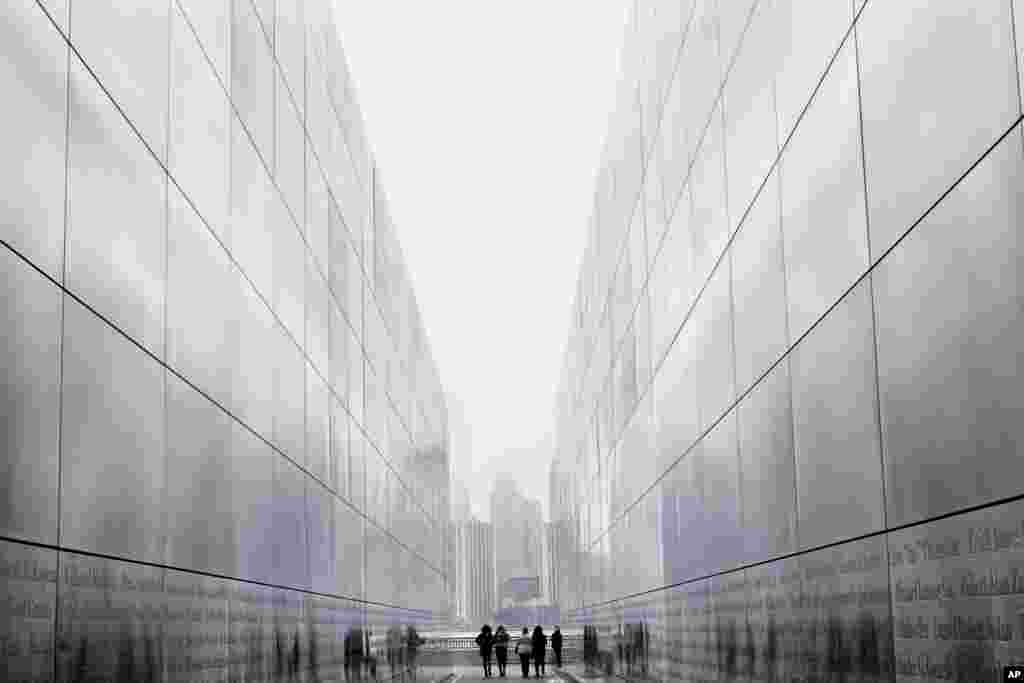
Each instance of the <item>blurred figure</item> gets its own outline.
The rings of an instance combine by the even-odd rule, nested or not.
[[[300,645],[298,632],[296,631],[293,637],[293,643],[288,665],[288,672],[289,680],[296,680],[299,674],[300,660]]]
[[[415,680],[417,676],[417,660],[419,647],[423,642],[414,626],[410,624],[407,629],[406,643],[407,665],[413,679]]]
[[[398,625],[392,625],[387,632],[385,642],[386,659],[390,671],[393,677],[399,666],[398,655],[401,646],[401,633]]]
[[[118,653],[115,680],[119,683],[135,683],[137,673],[135,667],[135,645],[131,627],[127,620],[123,620],[120,625],[120,629],[117,649]]]
[[[490,626],[485,624],[482,628],[475,641],[478,646],[482,660],[485,678],[491,677],[492,668],[491,659],[491,654],[493,646],[493,637]]]
[[[614,638],[615,649],[617,660],[617,667],[620,671],[624,669],[625,651],[625,638],[623,632],[623,627],[620,623]]]
[[[515,647],[515,653],[519,655],[522,671],[522,678],[529,678],[529,665],[532,658],[532,640],[529,635],[527,627],[522,627],[522,633]]]
[[[540,676],[545,674],[545,665],[547,638],[540,625],[536,625],[532,637],[532,645],[534,664],[535,677],[539,678]]]
[[[494,642],[495,653],[498,665],[500,677],[505,677],[507,664],[508,652],[508,646],[510,638],[503,625],[499,625],[495,633]]]
[[[551,645],[555,655],[555,665],[558,669],[562,667],[562,653],[563,637],[558,625],[556,625],[551,636]]]
[[[361,673],[363,654],[363,635],[361,629],[357,628],[351,628],[345,637],[344,646],[344,665],[346,681],[355,681],[361,679]]]

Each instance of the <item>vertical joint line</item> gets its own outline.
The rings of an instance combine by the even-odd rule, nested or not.
[[[172,184],[170,180],[171,136],[173,113],[173,81],[174,71],[172,67],[175,11],[177,3],[168,3],[166,55],[167,60],[166,67],[167,85],[165,109],[165,121],[163,161],[164,209],[163,223],[164,233],[163,255],[162,348],[162,357],[165,363],[169,363],[169,338],[168,309],[170,229],[171,223],[171,198]],[[163,497],[167,497],[169,472],[169,450],[168,442],[170,430],[168,422],[169,382],[167,367],[162,367],[162,406],[163,418],[162,422],[163,438]],[[166,561],[167,537],[167,514],[166,505],[162,505],[161,522],[164,532],[159,542],[161,561]]]
[[[1009,2],[1010,16],[1010,25],[1012,37],[1013,56],[1015,71],[1017,78],[1018,108],[1018,115],[1024,114],[1024,94],[1021,89],[1024,76],[1021,71],[1021,59],[1022,55],[1020,43],[1021,38],[1018,34],[1017,30],[1016,11],[1016,2]]]
[[[873,363],[875,384],[875,410],[882,495],[882,507],[883,529],[888,528],[888,506],[880,389],[880,376],[878,350],[878,338],[877,317],[874,290],[874,273],[872,269],[867,275],[868,292],[871,310]],[[861,85],[858,30],[855,22],[852,31],[857,82],[858,122],[860,133],[860,143],[862,178],[864,197],[865,225],[865,233],[869,265],[873,259],[872,252],[869,203],[867,181],[864,126]]]
[[[798,548],[800,535],[799,523],[800,517],[799,491],[797,481],[796,438],[791,359],[793,348],[793,343],[789,304],[788,267],[786,256],[786,242],[785,237],[783,191],[784,164],[782,132],[780,126],[777,97],[777,91],[773,83],[772,96],[777,146],[777,160],[774,168],[776,187],[780,248],[784,310],[784,326],[787,350],[785,357],[780,364],[784,363],[786,371],[786,394],[789,411],[788,430],[789,428],[793,479],[793,516],[792,527],[793,537],[791,541],[793,550]]]
[[[63,514],[62,497],[63,462],[64,364],[67,335],[65,330],[67,298],[64,290],[67,286],[68,260],[68,242],[70,211],[70,176],[71,80],[72,51],[71,40],[72,3],[69,2],[65,17],[67,33],[65,39],[65,79],[64,194],[61,259],[59,323],[60,333],[58,367],[57,474],[56,527],[56,545],[60,549],[62,542],[62,518]],[[54,624],[52,646],[52,671],[54,679],[59,679],[61,632],[61,600],[62,554],[59,549],[56,554],[56,576],[54,590]],[[42,6],[38,5],[39,10],[44,11]]]

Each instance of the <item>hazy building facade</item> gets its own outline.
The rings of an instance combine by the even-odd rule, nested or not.
[[[543,522],[540,502],[526,498],[519,490],[514,480],[499,476],[495,482],[491,497],[491,522],[494,527],[496,588],[499,605],[504,606],[511,597],[506,594],[507,581],[514,578],[535,577],[543,585]]]
[[[643,644],[640,665],[658,680],[1001,680],[1001,665],[1020,660],[1024,637],[1015,616],[1022,555],[1021,509],[1024,394],[1022,387],[1024,158],[1020,126],[1020,3],[994,0],[971,3],[819,2],[812,0],[697,1],[637,3],[628,25],[618,105],[610,127],[578,288],[559,401],[552,520],[580,533],[556,562],[572,577],[561,597],[602,650],[612,653],[613,633]]]
[[[446,405],[367,141],[327,0],[276,3],[180,1],[74,3],[42,0],[14,3],[2,9],[0,84],[5,92],[0,223],[0,305],[5,323],[0,352],[4,409],[0,439],[0,601],[18,607],[0,619],[3,680],[262,680],[283,669],[335,677],[390,623],[430,625],[444,616],[444,553],[448,517]]]
[[[494,548],[494,526],[473,518],[457,524],[457,545],[459,598],[457,611],[460,622],[469,624],[476,628],[493,620],[497,603],[495,593]]]

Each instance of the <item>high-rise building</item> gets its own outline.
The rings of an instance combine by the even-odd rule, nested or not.
[[[459,589],[457,613],[460,620],[476,627],[493,620],[496,606],[494,564],[494,530],[492,524],[472,519],[457,524],[458,585]]]
[[[0,299],[3,426],[0,430],[0,602],[32,604],[0,619],[3,680],[69,680],[85,669],[96,680],[208,680],[261,678],[279,666],[285,641],[299,668],[323,678],[341,678],[345,653],[396,622],[428,626],[444,620],[447,440],[444,396],[369,145],[328,0],[270,3],[241,1],[94,2],[70,12],[70,2],[44,0],[5,4],[0,22],[5,125],[0,126]]]
[[[605,653],[618,659],[615,643],[633,643],[631,662],[664,679],[928,679],[999,680],[1021,634],[1010,624],[1019,608],[1010,588],[1019,558],[1024,434],[1021,349],[1024,344],[1024,191],[1020,87],[1020,6],[1001,0],[947,3],[698,0],[634,4],[626,36],[618,104],[610,125],[576,296],[557,409],[557,471],[552,518],[580,531],[558,562],[573,569],[562,598]]]
[[[555,562],[557,542],[557,525],[552,522],[544,522],[544,556],[545,582],[543,592],[547,602],[552,605],[557,606],[559,602],[558,582],[559,578],[558,568]]]

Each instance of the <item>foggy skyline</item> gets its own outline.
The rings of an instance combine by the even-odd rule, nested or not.
[[[534,1],[504,5],[465,2],[419,3],[392,0],[373,3],[334,3],[341,37],[375,160],[384,177],[389,205],[449,404],[453,463],[468,457],[472,465],[467,480],[476,517],[488,521],[491,483],[497,474],[513,474],[523,495],[539,500],[548,517],[547,471],[552,457],[554,396],[561,370],[573,298],[594,199],[594,181],[613,106],[627,16],[625,2],[590,3],[579,0],[554,4]]]

